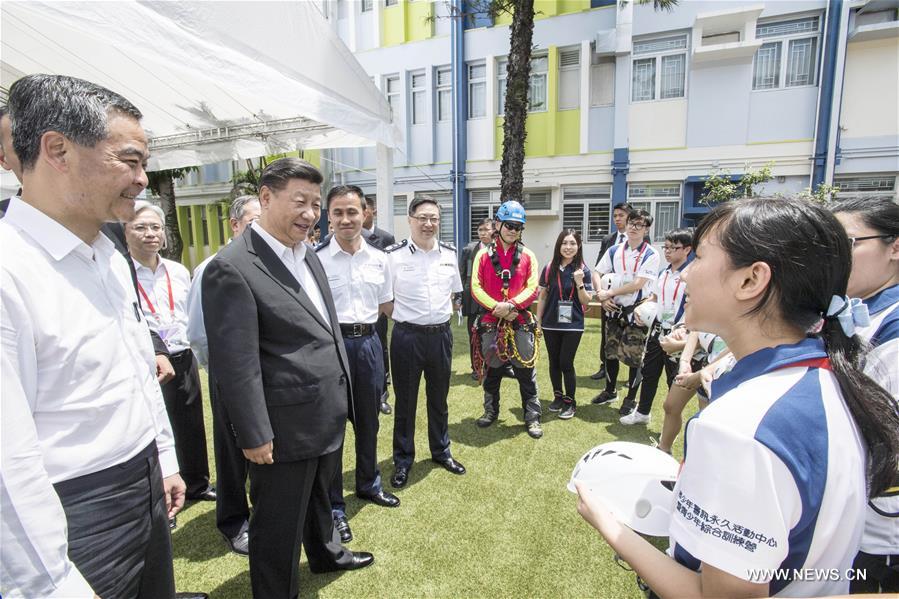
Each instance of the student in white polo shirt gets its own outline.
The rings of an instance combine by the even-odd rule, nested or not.
[[[737,359],[735,367],[712,384],[712,403],[687,425],[685,458],[673,491],[669,556],[620,523],[585,485],[579,484],[579,510],[658,596],[821,596],[847,593],[849,574],[864,526],[867,489],[880,494],[893,480],[899,448],[899,418],[892,398],[859,369],[860,345],[855,329],[857,316],[846,296],[850,270],[850,244],[839,222],[824,208],[799,199],[758,199],[724,203],[707,214],[695,233],[696,257],[684,277],[689,289],[686,311],[686,326],[721,335]],[[837,574],[805,576],[806,571]]]
[[[654,282],[660,271],[660,255],[644,237],[651,227],[654,218],[645,210],[635,210],[628,215],[625,242],[611,247],[601,258],[596,270],[598,275],[613,275],[612,287],[604,290],[599,284],[594,286],[599,289],[595,298],[603,303],[603,309],[607,312],[606,325],[606,389],[591,400],[593,404],[603,405],[612,403],[618,399],[616,388],[620,362],[625,363],[629,368],[627,397],[619,409],[620,416],[628,415],[636,405],[635,397],[639,388],[642,363],[648,327],[634,323],[633,310],[640,302],[649,297]]]
[[[832,208],[836,217],[844,226],[851,242],[853,266],[848,288],[849,296],[862,298],[870,313],[870,324],[859,330],[859,336],[873,346],[865,361],[865,371],[899,402],[899,205],[889,198],[865,198],[841,201]],[[866,569],[868,579],[854,581],[850,588],[853,593],[899,592],[899,476],[882,496],[871,498],[868,508],[865,531],[854,567]]]

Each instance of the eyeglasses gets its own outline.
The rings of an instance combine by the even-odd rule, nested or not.
[[[503,222],[502,226],[513,231],[519,231],[523,230],[524,226],[523,224],[514,222]]]
[[[677,250],[684,249],[685,246],[676,246],[664,245],[663,248],[664,251],[673,251]]]
[[[645,228],[646,226],[644,223],[628,222],[627,225],[628,228],[632,228],[636,230],[639,230]]]
[[[895,238],[897,235],[887,234],[880,234],[878,235],[874,235],[855,237],[850,237],[849,240],[852,248],[855,248],[858,242],[871,239],[882,239]]]
[[[413,216],[413,218],[418,221],[421,225],[434,224],[438,224],[440,220],[440,216],[427,216],[421,215],[423,216]]]
[[[152,231],[154,233],[160,233],[163,228],[161,225],[150,225],[138,224],[131,227],[134,231],[141,235],[145,235],[148,231]]]

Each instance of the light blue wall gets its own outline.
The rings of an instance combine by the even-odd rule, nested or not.
[[[876,137],[841,137],[839,144],[841,158],[840,162],[835,168],[836,174],[871,173],[890,173],[899,171],[899,136],[878,136]]]
[[[748,62],[744,59],[738,62],[723,62],[694,64],[691,70],[687,95],[689,99],[687,121],[687,146],[692,147],[727,145],[744,145],[747,140],[748,114],[750,101],[752,70],[751,58]]]
[[[803,87],[750,92],[749,113],[749,142],[767,142],[807,139],[814,138],[814,125],[818,87]]]
[[[611,151],[614,147],[615,106],[591,108],[589,114],[589,128],[588,151],[592,152],[605,151]]]

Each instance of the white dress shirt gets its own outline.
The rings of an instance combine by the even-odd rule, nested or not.
[[[626,242],[608,248],[595,269],[602,274],[616,274],[616,281],[612,284],[613,289],[620,288],[638,278],[645,280],[642,288],[631,294],[614,296],[614,302],[623,307],[632,306],[638,301],[652,292],[654,283],[659,273],[660,267],[660,257],[658,252],[649,242],[643,241],[637,248],[633,248]]]
[[[345,324],[374,324],[378,318],[380,304],[390,302],[393,297],[392,279],[390,273],[390,266],[387,254],[362,240],[360,249],[351,255],[341,248],[337,240],[332,238],[328,244],[320,249],[317,254],[326,273],[334,301],[339,322]]]
[[[132,458],[155,440],[158,448],[163,477],[178,473],[171,428],[155,373],[155,357],[148,330],[137,303],[129,267],[110,240],[101,234],[88,246],[62,225],[20,200],[14,198],[0,227],[0,246],[3,258],[0,287],[2,346],[2,411],[0,444],[0,580],[3,596],[50,597],[93,597],[93,592],[67,556],[66,517],[52,484],[103,470]]]
[[[254,221],[251,225],[252,229],[261,236],[299,283],[321,316],[325,323],[332,325],[320,290],[305,261],[307,246],[303,243],[299,243],[293,248],[287,247],[264,229],[258,221]]]
[[[398,322],[404,322],[421,325],[435,325],[447,322],[452,314],[452,294],[463,290],[455,251],[435,241],[434,246],[430,251],[418,247],[409,239],[402,245],[389,253],[391,271],[393,278],[394,300],[393,319]]]
[[[186,332],[188,342],[200,366],[208,370],[208,342],[202,308],[202,275],[207,265],[215,258],[215,254],[203,260],[195,269],[188,296],[187,307],[188,320]]]
[[[141,295],[143,313],[151,329],[156,332],[166,345],[170,353],[175,354],[190,348],[187,332],[188,320],[188,296],[191,285],[190,273],[182,264],[160,257],[155,272],[133,259]]]

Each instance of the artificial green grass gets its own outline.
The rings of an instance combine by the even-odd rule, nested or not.
[[[610,406],[591,406],[590,399],[601,390],[603,382],[588,379],[598,366],[599,322],[592,320],[583,338],[575,361],[578,374],[577,413],[573,419],[564,422],[545,409],[552,397],[544,346],[536,368],[543,411],[544,438],[535,441],[525,433],[517,384],[509,378],[503,381],[499,422],[486,429],[477,428],[474,421],[482,412],[482,391],[469,376],[468,342],[464,328],[453,326],[455,341],[452,382],[448,401],[451,451],[469,470],[464,476],[455,476],[430,461],[423,383],[417,412],[416,458],[407,487],[393,491],[388,482],[394,470],[391,462],[393,417],[382,415],[378,452],[385,488],[395,492],[402,502],[400,508],[386,509],[354,498],[353,426],[348,426],[344,458],[344,487],[354,539],[348,547],[375,554],[374,566],[355,572],[311,575],[304,554],[300,564],[300,597],[604,597],[642,597],[633,574],[618,566],[608,545],[575,511],[576,497],[565,489],[575,462],[591,447],[614,439],[648,443],[650,434],[657,438],[663,419],[662,405],[667,389],[662,381],[653,408],[650,427],[619,425],[618,402]],[[214,599],[251,598],[247,558],[231,554],[216,528],[214,503],[197,502],[186,505],[173,532],[176,584],[178,591],[204,591]],[[205,374],[202,373],[209,454],[212,461],[211,420]],[[695,402],[689,405],[684,416],[696,412]],[[656,540],[657,547],[665,547],[667,540]]]

